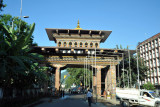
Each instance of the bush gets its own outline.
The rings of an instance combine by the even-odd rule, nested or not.
[[[143,88],[147,90],[155,90],[155,88],[153,84],[149,82],[147,82],[147,83],[143,85]]]

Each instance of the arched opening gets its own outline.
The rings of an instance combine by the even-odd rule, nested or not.
[[[90,47],[93,47],[93,43],[90,43]]]
[[[85,46],[86,47],[88,47],[88,43],[86,41]]]
[[[75,47],[77,47],[77,42],[74,43]]]
[[[98,43],[95,43],[95,47],[97,48],[98,47]]]
[[[80,47],[84,46],[83,45],[82,41],[80,44]]]
[[[69,42],[69,47],[72,47],[72,42]]]
[[[67,43],[65,41],[64,43],[64,47],[66,47]]]
[[[61,46],[61,42],[59,42],[58,45],[59,48]]]

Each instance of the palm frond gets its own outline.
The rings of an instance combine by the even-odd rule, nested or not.
[[[33,33],[35,27],[35,23],[34,22],[30,28],[30,30],[28,36],[26,36],[23,46],[25,46],[29,41]]]
[[[0,64],[0,77],[3,78],[5,77],[6,70],[5,61],[2,61]]]
[[[26,67],[23,61],[17,56],[8,56],[9,58],[13,60],[13,61],[19,63],[17,64],[25,69],[26,69]]]

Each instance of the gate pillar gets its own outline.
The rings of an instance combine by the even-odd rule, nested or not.
[[[96,66],[97,70],[96,80],[97,78],[96,83],[97,81],[97,94],[99,98],[101,95],[101,69],[105,67],[106,66]]]
[[[96,95],[96,74],[94,72],[93,77],[93,95]]]
[[[60,89],[60,87],[61,83],[60,85],[61,75],[61,69],[60,68],[65,66],[66,65],[54,64],[52,65],[56,68],[55,75],[55,88],[58,92]]]
[[[108,71],[106,76],[105,81],[107,84],[106,85],[107,89],[106,87],[107,91],[109,91],[112,99],[115,99],[116,95],[116,66],[115,65],[111,65]]]

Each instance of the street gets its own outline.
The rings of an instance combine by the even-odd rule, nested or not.
[[[84,100],[84,95],[67,95],[62,98],[56,99],[52,99],[52,101],[49,101],[49,99],[47,99],[42,103],[38,105],[34,106],[37,107],[88,107],[88,102]],[[108,103],[105,103],[105,105],[101,103],[92,103],[92,107],[119,107],[112,104]]]

